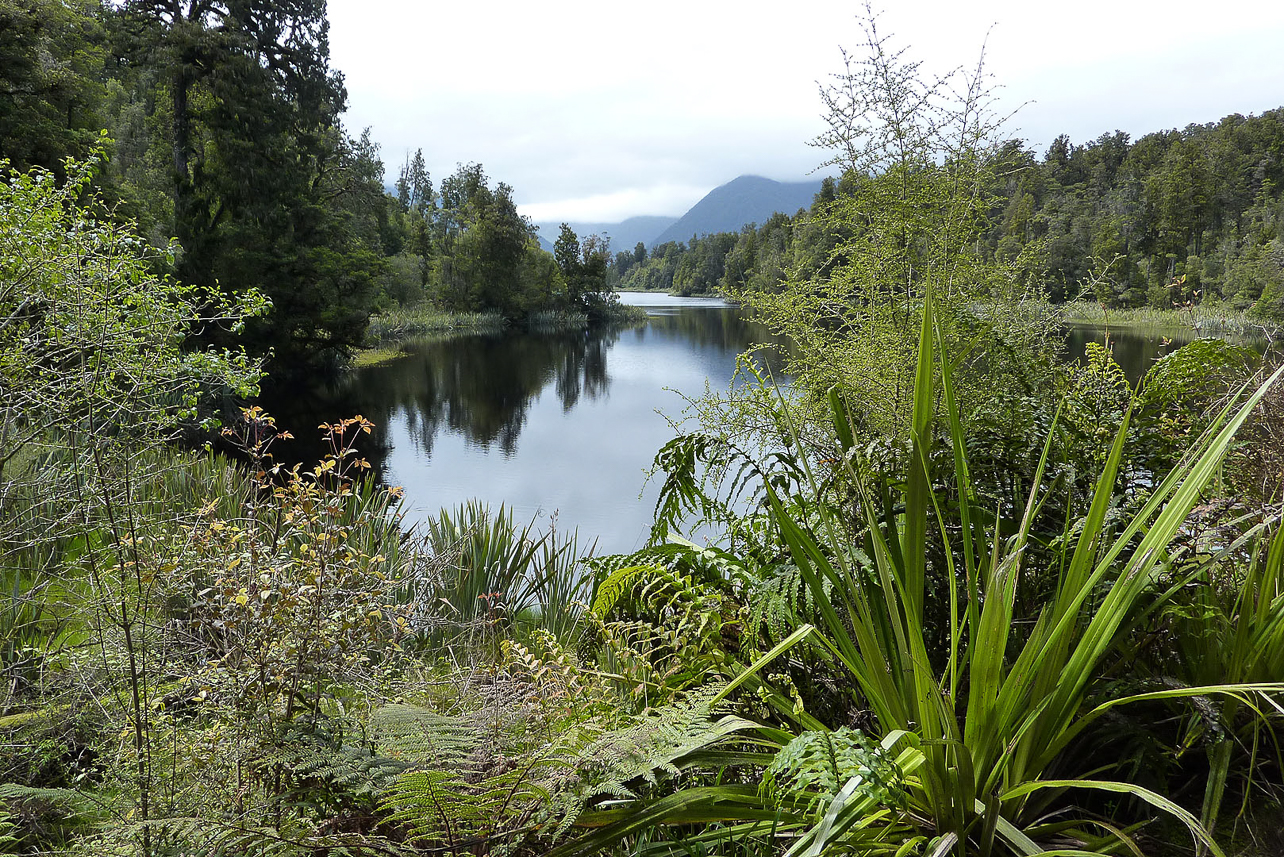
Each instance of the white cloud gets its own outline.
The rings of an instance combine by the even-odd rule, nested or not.
[[[701,199],[710,188],[704,185],[660,185],[637,188],[629,188],[602,194],[519,205],[520,213],[537,222],[575,221],[584,222],[617,222],[640,213],[657,212],[681,214]]]
[[[572,0],[520,4],[512,2],[426,3],[407,0],[330,0],[332,57],[349,84],[349,127],[371,126],[392,174],[405,154],[421,146],[435,179],[451,172],[457,162],[481,162],[490,176],[511,183],[523,208],[550,220],[611,219],[638,214],[680,214],[690,199],[745,172],[798,181],[824,157],[805,144],[822,129],[816,83],[838,69],[840,43],[858,55],[862,39],[853,4],[833,0],[721,3],[657,0],[644,6]],[[904,0],[884,13],[879,26],[934,73],[974,63],[988,31],[988,62],[1008,106],[1032,100],[1018,115],[1014,130],[1041,150],[1062,131],[1079,143],[1118,128],[1134,134],[1280,106],[1284,99],[1284,3],[1226,0],[1218,4],[1103,0],[1041,5],[1013,0]]]

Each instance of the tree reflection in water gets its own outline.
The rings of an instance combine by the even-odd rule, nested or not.
[[[548,334],[513,332],[418,341],[405,346],[406,353],[390,363],[354,370],[342,378],[284,390],[266,391],[262,402],[299,440],[280,447],[281,460],[315,461],[320,452],[316,424],[359,413],[376,423],[373,434],[361,439],[359,449],[383,481],[404,485],[410,522],[474,496],[494,506],[505,503],[520,517],[560,510],[562,527],[581,527],[585,538],[601,537],[600,550],[631,550],[649,529],[655,485],[644,487],[646,471],[656,451],[672,437],[672,427],[657,410],[676,417],[684,407],[679,392],[699,396],[706,384],[718,391],[730,382],[738,353],[770,339],[764,328],[742,320],[737,308],[718,303],[686,302],[677,307],[654,307],[646,325],[622,329]],[[779,372],[779,361],[769,361],[773,372]]]
[[[424,455],[431,456],[435,440],[443,430],[465,435],[471,443],[488,450],[494,447],[507,456],[514,452],[531,403],[551,384],[566,412],[584,399],[593,400],[605,395],[610,383],[606,353],[621,335],[617,330],[550,334],[508,333],[419,340],[403,345],[405,355],[389,364],[359,368],[339,379],[316,382],[306,388],[281,389],[266,385],[263,398],[281,426],[289,428],[297,439],[290,449],[278,447],[278,459],[309,462],[319,459],[322,449],[307,437],[312,426],[358,413],[375,422],[375,431],[360,443],[360,452],[369,459],[375,472],[382,474],[389,447],[388,428],[393,417],[401,416]]]

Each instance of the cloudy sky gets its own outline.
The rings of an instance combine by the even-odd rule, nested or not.
[[[346,76],[351,104],[345,121],[354,132],[370,126],[392,179],[407,153],[421,147],[435,183],[460,163],[481,162],[490,178],[512,184],[521,210],[535,220],[615,221],[639,214],[679,215],[711,189],[747,172],[785,181],[804,181],[825,156],[806,143],[823,129],[817,85],[841,67],[840,45],[856,53],[863,39],[857,3],[826,0],[717,0],[654,0],[644,3],[487,0],[330,0],[332,64]],[[934,73],[974,64],[982,45],[1006,110],[1021,107],[1008,129],[1041,153],[1059,132],[1080,143],[1119,128],[1134,135],[1284,106],[1284,1],[1226,0],[1219,2],[1112,0],[1031,3],[1027,0],[902,0],[880,15],[879,28]]]

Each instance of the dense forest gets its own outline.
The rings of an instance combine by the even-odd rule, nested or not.
[[[370,140],[342,130],[343,79],[328,66],[324,2],[0,0],[0,144],[11,168],[0,183],[0,853],[90,855],[794,857],[1115,857],[1120,854],[1273,857],[1284,851],[1284,370],[1277,355],[1211,337],[1173,345],[1132,385],[1105,344],[1066,364],[1060,318],[1030,294],[1126,303],[1223,300],[1272,315],[1279,304],[1279,115],[1076,149],[1061,140],[1041,162],[997,133],[982,71],[930,79],[865,16],[865,43],[820,93],[828,129],[818,142],[838,174],[808,211],[731,234],[613,256],[604,241],[562,229],[552,254],[538,251],[507,187],[464,165],[434,187],[420,153],[406,159],[390,194]],[[398,489],[377,485],[359,440],[378,434],[366,415],[338,415],[321,425],[318,462],[281,467],[274,457],[291,433],[257,406],[220,426],[221,404],[253,394],[269,348],[280,370],[360,344],[371,311],[406,302],[527,317],[547,309],[586,315],[609,304],[611,270],[667,288],[727,291],[783,342],[784,386],[747,354],[729,391],[690,399],[690,419],[655,456],[658,501],[648,544],[630,555],[600,556],[575,534],[469,502],[406,528]],[[536,344],[497,407],[470,427],[503,445],[542,376],[561,362],[563,403],[594,393],[606,375],[591,348],[556,358]],[[459,398],[477,378],[449,367],[391,396]],[[213,433],[241,456],[236,461],[190,443]]]
[[[258,291],[271,306],[250,321],[239,341],[258,354],[272,353],[276,372],[328,359],[361,345],[369,315],[391,305],[430,302],[448,312],[497,312],[515,321],[541,309],[601,313],[605,300],[605,285],[588,274],[605,248],[594,243],[580,257],[557,260],[538,249],[533,225],[517,213],[509,185],[493,185],[479,164],[461,165],[435,188],[419,151],[401,166],[393,195],[384,191],[384,165],[367,132],[354,136],[341,124],[347,98],[341,74],[330,67],[325,3],[317,0],[287,3],[153,2],[98,3],[91,0],[3,0],[0,4],[0,155],[14,171],[41,166],[63,176],[65,158],[98,159],[93,186],[101,207],[119,222],[129,222],[161,252],[176,240],[172,260],[158,252],[154,263],[186,283],[238,293]]]
[[[1171,308],[1189,303],[1220,302],[1276,320],[1284,319],[1284,239],[1278,227],[1284,216],[1284,108],[1253,116],[1229,115],[1219,122],[1148,134],[1135,141],[1119,131],[1079,146],[1059,136],[1041,157],[1016,140],[995,150],[995,183],[984,190],[990,201],[990,227],[980,240],[986,254],[1007,259],[1019,257],[1054,303],[1081,298],[1116,307]],[[841,237],[821,228],[827,208],[861,184],[862,176],[847,173],[837,181],[828,178],[810,210],[775,217],[735,234],[715,234],[615,254],[611,271],[624,289],[672,290],[685,295],[776,290],[788,271],[804,277],[825,269]]]

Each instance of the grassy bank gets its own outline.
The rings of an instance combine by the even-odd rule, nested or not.
[[[507,323],[500,313],[453,313],[426,306],[391,309],[371,317],[367,333],[367,342],[374,344],[386,344],[428,334],[458,332],[496,332],[504,329]]]
[[[1206,336],[1238,336],[1277,339],[1284,330],[1276,323],[1227,306],[1205,305],[1171,309],[1137,308],[1109,309],[1096,302],[1075,301],[1053,308],[1061,319],[1070,323],[1124,327],[1142,330],[1152,329],[1160,331],[1185,328]]]
[[[500,313],[451,313],[427,306],[392,309],[371,317],[366,338],[371,347],[365,351],[374,356],[358,358],[357,363],[381,362],[395,352],[383,346],[427,335],[449,333],[488,333],[502,331],[511,325]],[[587,313],[562,310],[549,310],[533,313],[524,324],[529,329],[545,332],[586,329],[593,321],[609,324],[635,323],[646,320],[646,310],[614,301],[595,308],[594,318]]]

